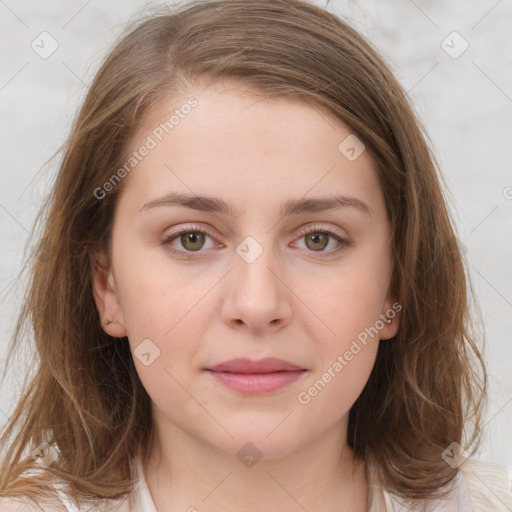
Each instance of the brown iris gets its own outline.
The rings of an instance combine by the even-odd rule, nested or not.
[[[327,246],[329,238],[329,235],[325,233],[310,233],[312,234],[307,234],[305,237],[306,245],[307,245],[309,249],[315,250],[317,249],[322,250]],[[321,247],[317,246],[316,248],[314,247],[310,247],[309,241],[313,241],[313,244],[317,244],[319,243]]]
[[[205,234],[198,232],[190,232],[185,234],[182,234],[180,238],[183,245],[187,250],[194,251],[200,250],[204,244],[204,240]]]

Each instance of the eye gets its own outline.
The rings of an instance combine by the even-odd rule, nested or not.
[[[321,225],[314,225],[312,226],[308,226],[301,231],[300,235],[305,241],[306,248],[313,252],[320,252],[322,257],[332,255],[332,253],[336,253],[340,250],[351,245],[351,243],[337,234],[331,231],[326,229]],[[337,243],[335,250],[327,251],[324,250],[332,239]]]
[[[207,238],[214,239],[211,235],[199,226],[183,226],[178,230],[165,236],[160,244],[166,246],[168,250],[177,255],[189,259],[193,257],[193,253],[201,253]],[[306,247],[311,252],[318,253],[322,257],[328,257],[351,245],[352,243],[321,225],[314,225],[305,227],[300,233],[300,238],[304,238]],[[333,250],[325,251],[332,239],[337,244]],[[209,246],[207,249],[215,246],[215,242]],[[182,248],[177,248],[175,244],[180,244]]]
[[[206,238],[213,238],[199,226],[184,226],[176,232],[167,235],[162,239],[161,244],[166,246],[173,253],[187,257],[191,257],[186,253],[199,252],[204,247]],[[183,249],[176,248],[173,242],[180,244]]]

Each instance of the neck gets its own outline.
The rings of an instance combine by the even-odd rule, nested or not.
[[[189,436],[175,426],[170,433],[166,427],[165,437],[160,432],[156,435],[150,463],[145,472],[146,481],[158,512],[208,511],[217,512],[260,511],[263,503],[267,512],[287,510],[321,510],[325,512],[363,512],[367,510],[367,482],[364,462],[356,457],[340,433],[339,429],[333,429],[311,443],[281,457],[241,462],[239,458]]]

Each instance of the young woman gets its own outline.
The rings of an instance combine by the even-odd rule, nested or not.
[[[507,469],[468,458],[479,438],[486,377],[480,352],[469,328],[469,286],[433,159],[403,91],[377,52],[341,19],[303,1],[198,1],[139,23],[118,42],[97,74],[74,125],[49,203],[39,251],[33,262],[32,281],[12,349],[21,345],[24,326],[32,326],[38,357],[35,373],[2,435],[3,460],[0,472],[0,510],[107,510],[156,512],[265,510],[352,511],[444,510],[457,511],[512,510],[511,476]]]

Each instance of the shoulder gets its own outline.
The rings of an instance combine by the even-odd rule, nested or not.
[[[472,458],[468,458],[459,468],[464,479],[470,496],[474,512],[503,511],[512,511],[512,468],[494,463],[487,462]]]

